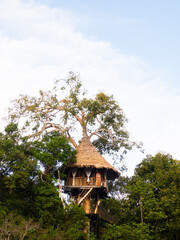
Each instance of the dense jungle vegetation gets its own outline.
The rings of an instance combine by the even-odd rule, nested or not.
[[[148,156],[136,167],[133,177],[121,177],[113,182],[109,182],[109,194],[107,199],[103,199],[100,204],[100,218],[91,223],[90,234],[87,227],[89,220],[81,206],[74,205],[66,199],[64,208],[62,197],[59,191],[59,181],[64,178],[63,170],[68,164],[76,161],[76,149],[78,142],[74,137],[78,130],[82,134],[79,141],[84,137],[91,139],[93,143],[101,154],[108,154],[116,160],[121,161],[126,153],[134,147],[141,148],[141,144],[131,141],[125,126],[126,118],[122,110],[112,96],[109,96],[102,92],[95,95],[95,98],[85,98],[86,91],[82,90],[82,84],[78,77],[72,73],[63,81],[64,85],[59,87],[59,80],[52,91],[45,92],[40,91],[39,97],[20,96],[20,99],[15,99],[9,111],[8,123],[3,132],[0,133],[0,239],[5,240],[79,240],[88,239],[115,240],[119,239],[126,240],[150,240],[180,240],[180,162],[172,158],[170,154],[159,153],[154,156]],[[62,95],[65,90],[67,95]]]
[[[75,161],[75,151],[68,143],[66,139],[57,132],[45,134],[42,140],[37,142],[30,142],[26,137],[22,137],[16,124],[12,123],[5,128],[5,133],[0,133],[0,239],[70,239],[88,239],[86,230],[88,218],[86,216],[83,208],[72,204],[66,203],[66,208],[64,209],[58,194],[57,170],[56,166],[59,162],[65,165],[69,162]],[[110,188],[110,198],[101,201],[101,211],[104,211],[105,219],[109,218],[111,222],[98,220],[98,229],[95,234],[91,232],[91,239],[97,238],[106,240],[115,239],[156,239],[178,240],[180,236],[180,193],[179,189],[180,181],[180,166],[179,161],[172,159],[171,155],[158,153],[156,156],[148,156],[136,167],[134,176],[130,178],[126,177],[121,177],[113,183],[109,182]]]

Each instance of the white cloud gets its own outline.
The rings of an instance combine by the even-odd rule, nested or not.
[[[99,90],[103,90],[109,93],[115,95],[130,121],[128,126],[133,138],[143,141],[148,152],[155,154],[158,150],[166,151],[171,153],[178,158],[180,153],[178,145],[180,114],[178,110],[180,98],[174,90],[169,88],[162,79],[166,79],[166,73],[153,70],[150,66],[134,56],[127,56],[121,53],[119,49],[114,49],[110,43],[89,39],[81,33],[76,31],[77,20],[73,13],[59,9],[52,9],[47,6],[38,4],[31,2],[26,3],[19,0],[13,1],[1,1],[0,16],[0,75],[1,81],[0,96],[1,106],[0,106],[1,118],[4,115],[3,108],[9,106],[9,99],[17,98],[19,94],[36,94],[39,89],[48,89],[52,87],[54,80],[71,70],[80,73],[81,77],[86,89],[93,94]],[[134,164],[138,162],[135,155],[135,160]]]

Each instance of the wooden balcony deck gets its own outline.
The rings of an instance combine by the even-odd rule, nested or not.
[[[87,177],[75,177],[73,182],[73,177],[69,177],[66,181],[64,187],[67,188],[73,188],[71,187],[76,188],[87,188],[91,187],[96,188],[105,187],[105,188],[109,187],[107,185],[107,180],[101,181],[97,181],[96,177],[90,177],[88,182]]]

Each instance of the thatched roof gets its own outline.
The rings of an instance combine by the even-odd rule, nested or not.
[[[86,167],[92,167],[98,169],[107,169],[108,171],[108,173],[109,179],[113,179],[117,178],[120,174],[113,166],[106,161],[96,149],[94,145],[92,144],[88,138],[83,138],[82,141],[77,148],[77,153],[76,158],[77,162],[73,164],[72,164],[68,167],[77,167],[81,168]]]

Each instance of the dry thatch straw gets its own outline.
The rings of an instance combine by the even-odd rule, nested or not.
[[[77,148],[77,153],[76,158],[77,162],[68,166],[68,168],[78,167],[76,168],[92,167],[98,169],[107,169],[107,175],[108,179],[112,179],[112,180],[118,177],[120,174],[113,166],[106,161],[96,149],[94,145],[92,144],[88,138],[83,138],[82,141]]]

